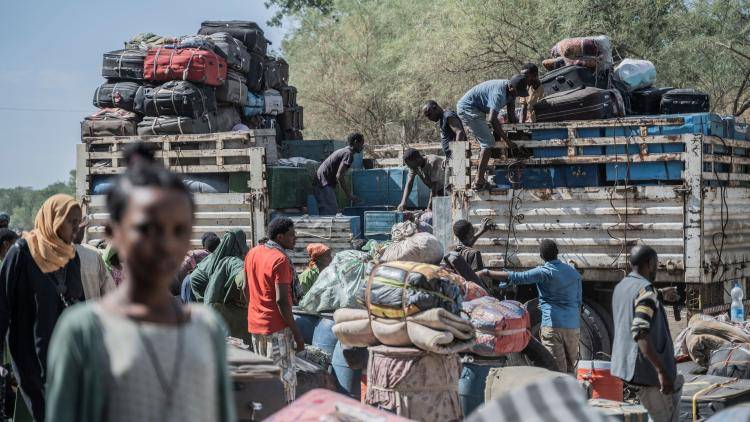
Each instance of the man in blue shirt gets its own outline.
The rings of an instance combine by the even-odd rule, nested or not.
[[[491,271],[486,269],[477,273],[481,277],[496,280],[507,280],[507,284],[513,285],[536,284],[538,289],[539,305],[542,315],[540,340],[553,356],[561,372],[573,373],[578,356],[580,333],[580,311],[582,304],[582,286],[580,274],[571,266],[557,259],[558,251],[556,243],[549,239],[544,239],[540,246],[540,255],[545,264],[524,272]]]
[[[491,153],[490,149],[494,148],[496,141],[503,141],[505,148],[510,148],[511,144],[502,128],[501,124],[498,118],[500,110],[507,106],[508,119],[512,123],[517,123],[515,108],[515,98],[528,96],[527,86],[531,83],[535,87],[539,77],[531,74],[519,74],[514,76],[509,80],[490,80],[479,84],[470,89],[457,103],[457,113],[465,127],[469,128],[481,146],[480,161],[478,168],[477,177],[473,185],[474,190],[482,190],[490,188],[484,176]],[[488,114],[492,130],[489,129],[487,119]]]

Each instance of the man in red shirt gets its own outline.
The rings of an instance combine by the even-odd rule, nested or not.
[[[294,275],[293,264],[285,251],[294,249],[296,235],[292,219],[280,217],[271,221],[267,228],[269,241],[253,248],[245,257],[245,273],[247,282],[249,302],[248,309],[248,330],[251,335],[253,351],[274,361],[282,370],[282,379],[285,389],[287,402],[294,400],[297,381],[293,359],[295,352],[304,350],[305,344],[302,336],[294,321],[292,310],[292,286]]]

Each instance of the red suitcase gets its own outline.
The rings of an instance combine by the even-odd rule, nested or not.
[[[227,78],[227,65],[225,60],[210,51],[192,48],[179,49],[158,47],[149,49],[144,64],[144,79],[158,81],[183,80],[214,86],[221,86]]]

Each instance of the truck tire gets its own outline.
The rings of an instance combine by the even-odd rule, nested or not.
[[[540,341],[533,337],[532,336],[526,348],[521,352],[509,354],[505,366],[532,366],[541,367],[553,371],[560,371],[551,353],[542,345]]]
[[[614,324],[613,317],[610,310],[608,310],[606,306],[596,302],[588,300],[584,301],[604,322],[611,341],[614,339]]]
[[[598,336],[599,340],[600,346],[595,354],[595,358],[601,360],[610,360],[612,349],[612,337],[609,331],[606,321],[595,310],[589,303],[584,303],[583,310],[583,314],[590,318],[592,324],[591,325],[592,335]]]

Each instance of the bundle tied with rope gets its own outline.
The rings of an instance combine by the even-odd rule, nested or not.
[[[435,236],[426,232],[419,232],[416,224],[410,221],[406,221],[393,226],[391,233],[393,243],[384,250],[380,258],[381,262],[400,261],[406,261],[430,264],[437,264],[443,259],[443,247]]]

